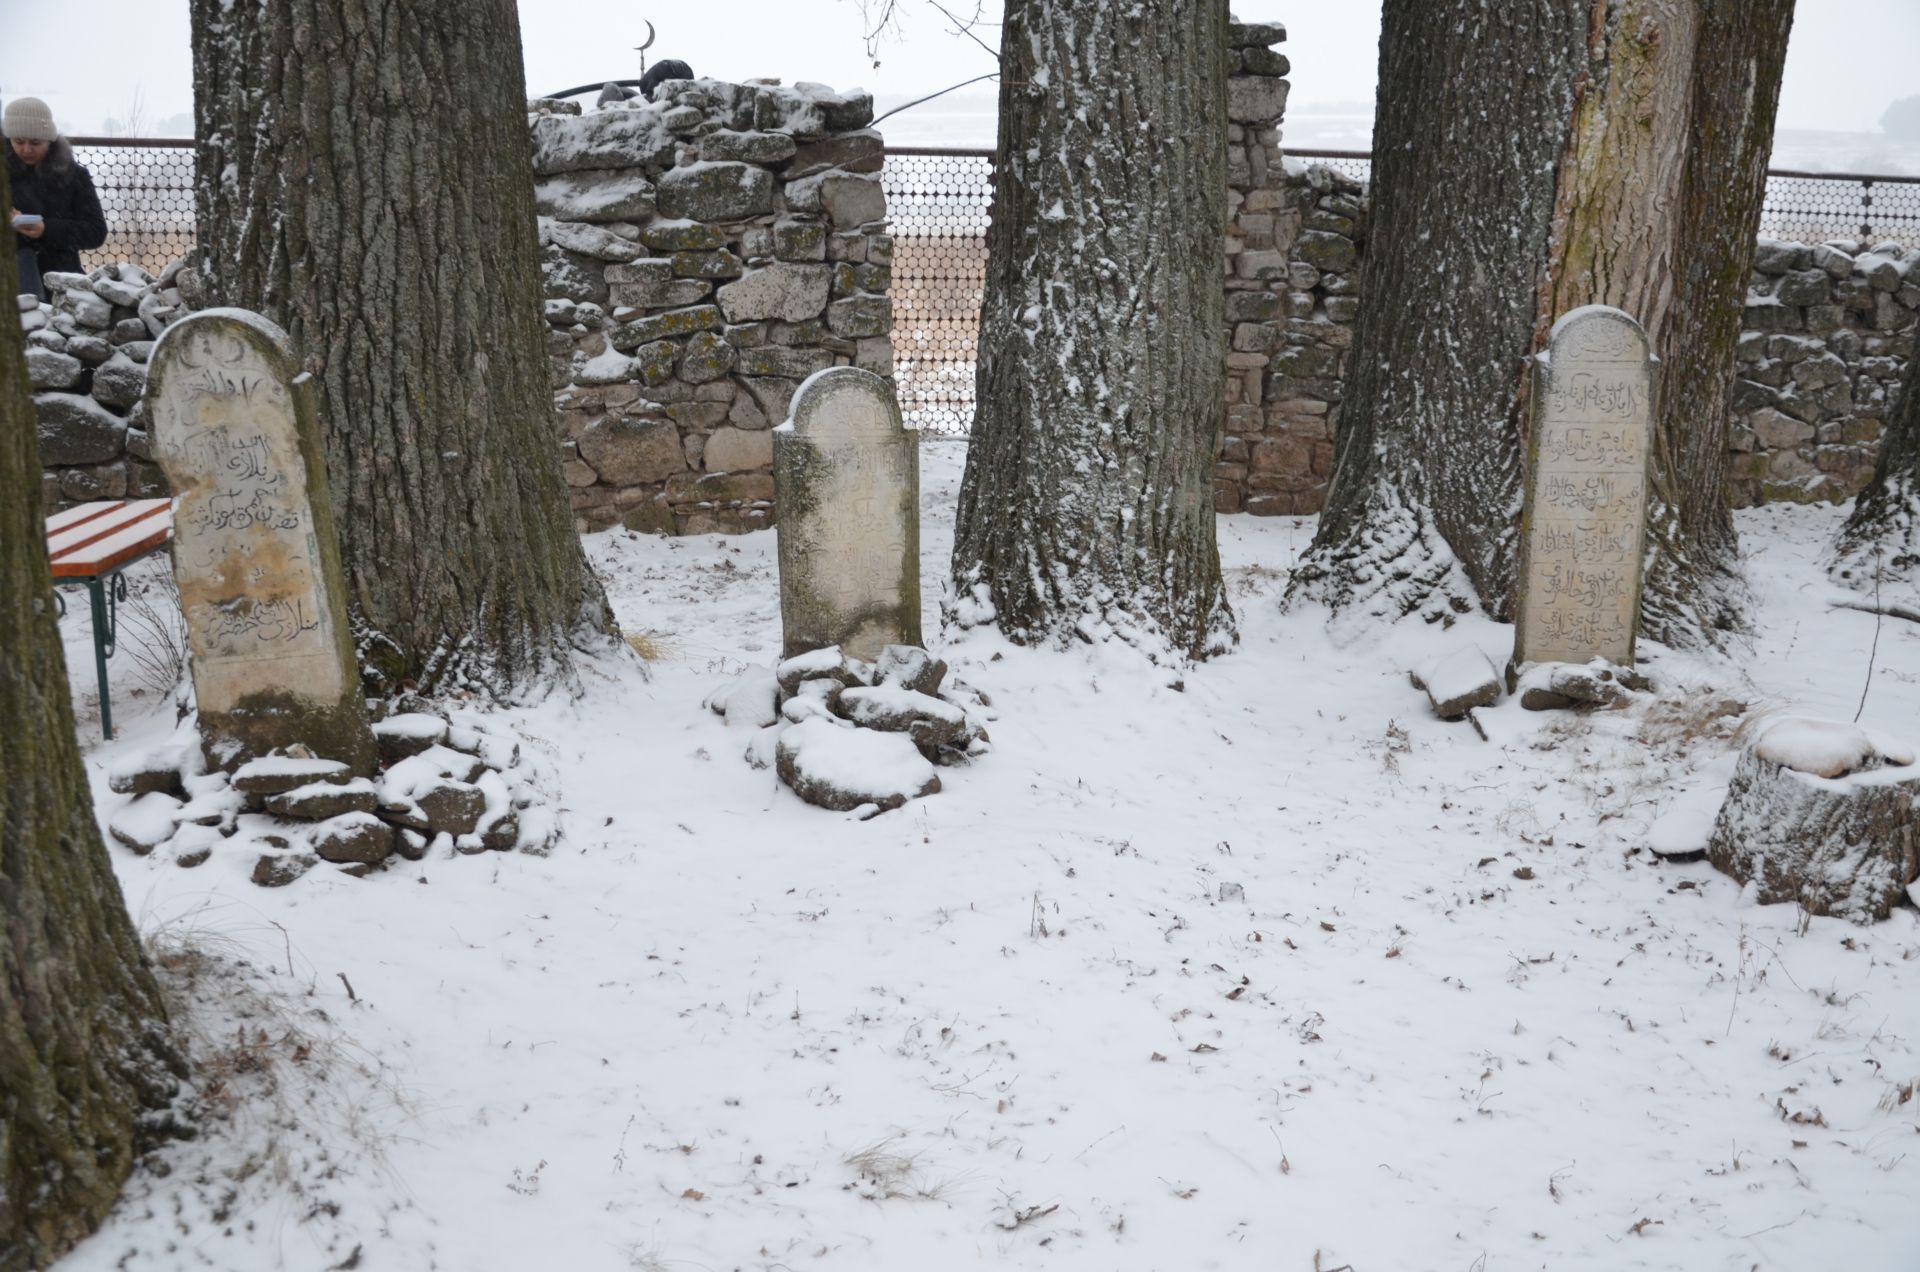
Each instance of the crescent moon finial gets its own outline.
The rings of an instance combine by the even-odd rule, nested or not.
[[[656,36],[656,32],[654,26],[650,21],[645,21],[649,31],[648,38],[644,44],[639,47],[640,51],[644,51],[649,48],[655,42]]]

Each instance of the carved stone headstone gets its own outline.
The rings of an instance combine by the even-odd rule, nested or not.
[[[851,657],[871,661],[888,645],[921,646],[917,436],[904,429],[891,382],[863,370],[844,366],[814,374],[794,395],[789,420],[775,430],[773,471],[776,494],[784,658],[835,644]]]
[[[217,308],[193,315],[167,329],[152,352],[147,394],[156,454],[176,492],[173,558],[187,629],[204,752],[211,766],[230,770],[250,759],[298,744],[361,773],[372,772],[375,750],[360,694],[310,376],[298,372],[284,331],[255,313]]]
[[[1567,313],[1554,326],[1547,351],[1536,364],[1514,659],[1515,666],[1533,662],[1585,663],[1598,657],[1626,668],[1633,664],[1640,609],[1653,397],[1652,361],[1645,330],[1625,312],[1606,306],[1586,306]]]

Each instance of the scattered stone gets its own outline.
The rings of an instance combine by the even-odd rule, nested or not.
[[[804,801],[835,811],[853,811],[869,804],[882,811],[900,807],[909,799],[934,794],[940,789],[940,778],[907,736],[849,727],[820,718],[789,726],[778,738],[775,767],[782,781]]]
[[[1563,709],[1579,706],[1617,707],[1625,705],[1631,698],[1630,689],[1646,685],[1644,678],[1599,659],[1584,665],[1557,663],[1537,663],[1527,666],[1519,676],[1516,689],[1522,708],[1532,711]]]
[[[894,685],[922,695],[937,695],[948,671],[948,665],[918,646],[890,645],[882,650],[875,664],[873,681],[876,686]]]
[[[936,763],[950,763],[965,758],[976,735],[963,710],[937,697],[892,685],[875,687],[848,687],[839,692],[836,712],[859,726],[885,732],[906,733],[924,757]]]
[[[265,756],[247,762],[232,772],[233,789],[249,795],[270,796],[290,791],[314,783],[344,784],[352,778],[352,772],[347,764],[334,760],[285,756]]]
[[[843,687],[868,684],[867,672],[859,663],[845,656],[839,646],[826,646],[805,651],[780,662],[773,671],[782,696],[790,696],[798,692],[805,681],[828,678]]]
[[[314,850],[321,859],[335,863],[354,863],[375,864],[384,860],[393,853],[395,830],[381,819],[367,812],[352,812],[328,820],[316,827],[312,841]]]
[[[763,728],[773,724],[779,717],[780,685],[775,673],[763,667],[749,667],[735,679],[709,695],[705,701],[706,707],[724,717],[729,728]]]
[[[278,887],[285,886],[297,880],[318,863],[318,859],[309,853],[269,852],[259,856],[251,873],[251,882],[264,887]]]
[[[138,855],[145,856],[173,837],[177,827],[181,801],[168,794],[154,791],[138,796],[109,819],[108,832],[111,837]]]
[[[421,712],[411,712],[387,717],[371,726],[382,762],[390,764],[412,757],[447,741],[449,728],[447,721],[437,716]]]
[[[178,747],[124,758],[113,765],[108,774],[109,789],[118,794],[137,796],[157,792],[184,799],[186,794],[183,785],[181,768],[185,755]]]
[[[1451,721],[1464,718],[1475,708],[1495,704],[1501,695],[1501,677],[1493,664],[1478,646],[1466,646],[1409,675],[1414,687],[1427,693],[1433,710],[1440,719]]]
[[[265,804],[268,811],[276,815],[304,821],[324,821],[352,812],[373,812],[379,804],[379,797],[373,783],[362,777],[343,784],[318,782],[266,797]]]

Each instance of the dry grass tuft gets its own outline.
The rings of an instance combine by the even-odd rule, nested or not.
[[[660,661],[668,657],[671,648],[659,634],[648,632],[628,632],[624,634],[626,642],[643,660],[650,663]]]

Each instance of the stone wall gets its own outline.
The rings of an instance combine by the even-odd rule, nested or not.
[[[1837,240],[1815,246],[1762,239],[1747,299],[1731,404],[1731,492],[1736,507],[1777,500],[1810,501],[1850,499],[1871,476],[1920,318],[1920,250]],[[1227,419],[1215,473],[1216,509],[1264,514],[1316,514],[1324,503],[1358,296],[1359,265],[1368,241],[1368,193],[1360,183],[1324,165],[1288,164],[1279,196],[1299,230],[1285,253],[1288,291],[1229,291],[1228,318],[1233,327]],[[1279,277],[1280,263],[1271,257],[1251,265],[1229,235],[1229,269],[1248,278]]]
[[[558,423],[577,524],[585,532],[616,525],[662,533],[740,532],[773,522],[772,427],[784,420],[792,394],[807,376],[832,366],[853,365],[891,377],[891,244],[879,174],[884,157],[868,94],[837,94],[819,85],[695,80],[665,83],[652,102],[620,99],[583,114],[574,102],[536,101],[530,118]]]
[[[1872,477],[1889,411],[1897,397],[1906,362],[1916,351],[1916,319],[1920,314],[1920,252],[1887,242],[1863,251],[1861,243],[1838,240],[1815,246],[1762,239],[1759,244],[1738,349],[1733,399],[1731,483],[1737,507],[1778,500],[1839,502],[1851,497]]]
[[[183,311],[174,282],[180,268],[177,262],[156,279],[132,263],[100,267],[88,274],[53,273],[46,278],[54,300],[45,305],[29,294],[18,297],[20,317],[26,332],[26,360],[37,420],[43,475],[43,503],[50,509],[60,504],[93,500],[165,496],[169,490],[153,459],[143,400],[147,361],[158,334]]]

